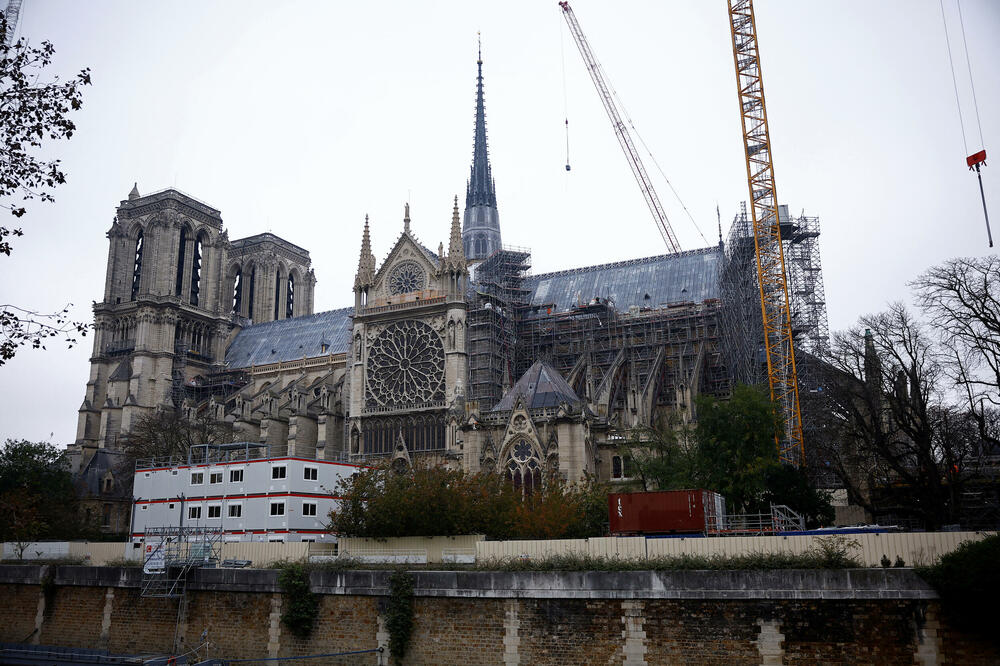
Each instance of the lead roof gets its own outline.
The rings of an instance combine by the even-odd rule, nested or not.
[[[713,247],[669,255],[663,255],[531,276],[526,279],[524,287],[531,290],[530,303],[536,306],[552,306],[554,312],[567,311],[579,305],[587,305],[594,298],[609,299],[618,311],[626,311],[633,306],[654,308],[685,302],[698,302],[719,297],[717,276],[720,265],[721,253],[719,248]]]

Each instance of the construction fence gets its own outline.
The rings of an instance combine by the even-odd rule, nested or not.
[[[850,552],[867,567],[881,566],[883,556],[895,563],[898,557],[908,566],[931,565],[940,557],[953,551],[964,541],[978,541],[996,532],[935,532],[931,533],[869,533],[838,535],[804,535],[714,538],[690,537],[657,538],[635,537],[614,537],[583,539],[538,541],[484,541],[477,543],[477,562],[501,562],[519,559],[543,559],[556,556],[581,556],[636,560],[683,556],[739,556],[765,554],[804,554],[820,548],[824,540],[839,539],[857,546],[849,546]]]
[[[266,568],[283,561],[329,561],[341,556],[367,563],[445,564],[500,563],[515,560],[543,559],[555,556],[581,556],[628,560],[637,560],[682,556],[733,556],[767,554],[803,554],[818,549],[824,540],[840,539],[853,544],[850,551],[867,567],[879,567],[884,557],[894,564],[899,558],[908,566],[931,565],[940,557],[953,551],[963,542],[980,540],[997,532],[916,532],[912,533],[866,533],[839,535],[803,535],[713,538],[689,537],[657,538],[635,537],[607,537],[584,539],[504,541],[486,541],[482,535],[443,537],[407,537],[387,539],[341,538],[338,543],[276,542],[228,542],[221,545],[221,561],[232,560],[249,561],[252,568]],[[143,551],[141,543],[44,542],[29,544],[23,553],[23,560],[75,559],[93,566],[117,564],[125,560],[141,560]],[[3,560],[17,559],[16,544],[4,543]]]

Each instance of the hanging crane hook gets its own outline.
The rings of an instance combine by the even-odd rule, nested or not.
[[[980,164],[986,167],[986,151],[984,149],[976,153],[967,157],[967,164],[970,170],[974,170],[976,172],[981,194],[987,233],[988,235],[989,247],[994,247],[988,215],[980,168]]]
[[[565,169],[566,167],[566,171],[570,171],[571,169],[569,157],[569,139],[568,118],[565,119],[566,137],[566,151],[567,159]]]

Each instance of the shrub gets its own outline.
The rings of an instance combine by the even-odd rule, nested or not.
[[[411,536],[450,536],[464,534],[481,534],[498,539],[537,538],[578,538],[601,535],[606,518],[606,488],[589,478],[579,483],[567,484],[557,474],[546,479],[543,489],[525,497],[501,476],[494,474],[470,474],[441,467],[416,467],[402,475],[383,465],[363,471],[355,477],[343,481],[337,493],[344,498],[337,509],[330,513],[330,530],[341,535],[380,538]]]
[[[278,581],[284,595],[282,621],[294,635],[305,639],[311,634],[319,611],[319,601],[317,596],[310,591],[309,576],[309,570],[302,563],[289,563],[282,566]]]
[[[918,568],[918,573],[934,587],[941,598],[943,610],[957,626],[985,633],[996,638],[995,622],[996,602],[1000,594],[1000,535],[993,535],[976,542],[966,541],[953,552],[941,557],[937,563],[930,567]]]
[[[390,635],[389,644],[389,651],[396,663],[402,663],[408,647],[413,627],[413,578],[409,573],[403,570],[397,570],[390,576],[389,585],[389,597],[385,613],[385,623]]]

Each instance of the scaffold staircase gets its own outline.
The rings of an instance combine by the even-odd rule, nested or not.
[[[221,528],[171,526],[167,527],[151,527],[146,530],[141,596],[156,598],[183,598],[186,591],[187,574],[194,568],[213,568],[219,564],[221,553],[222,533]]]

